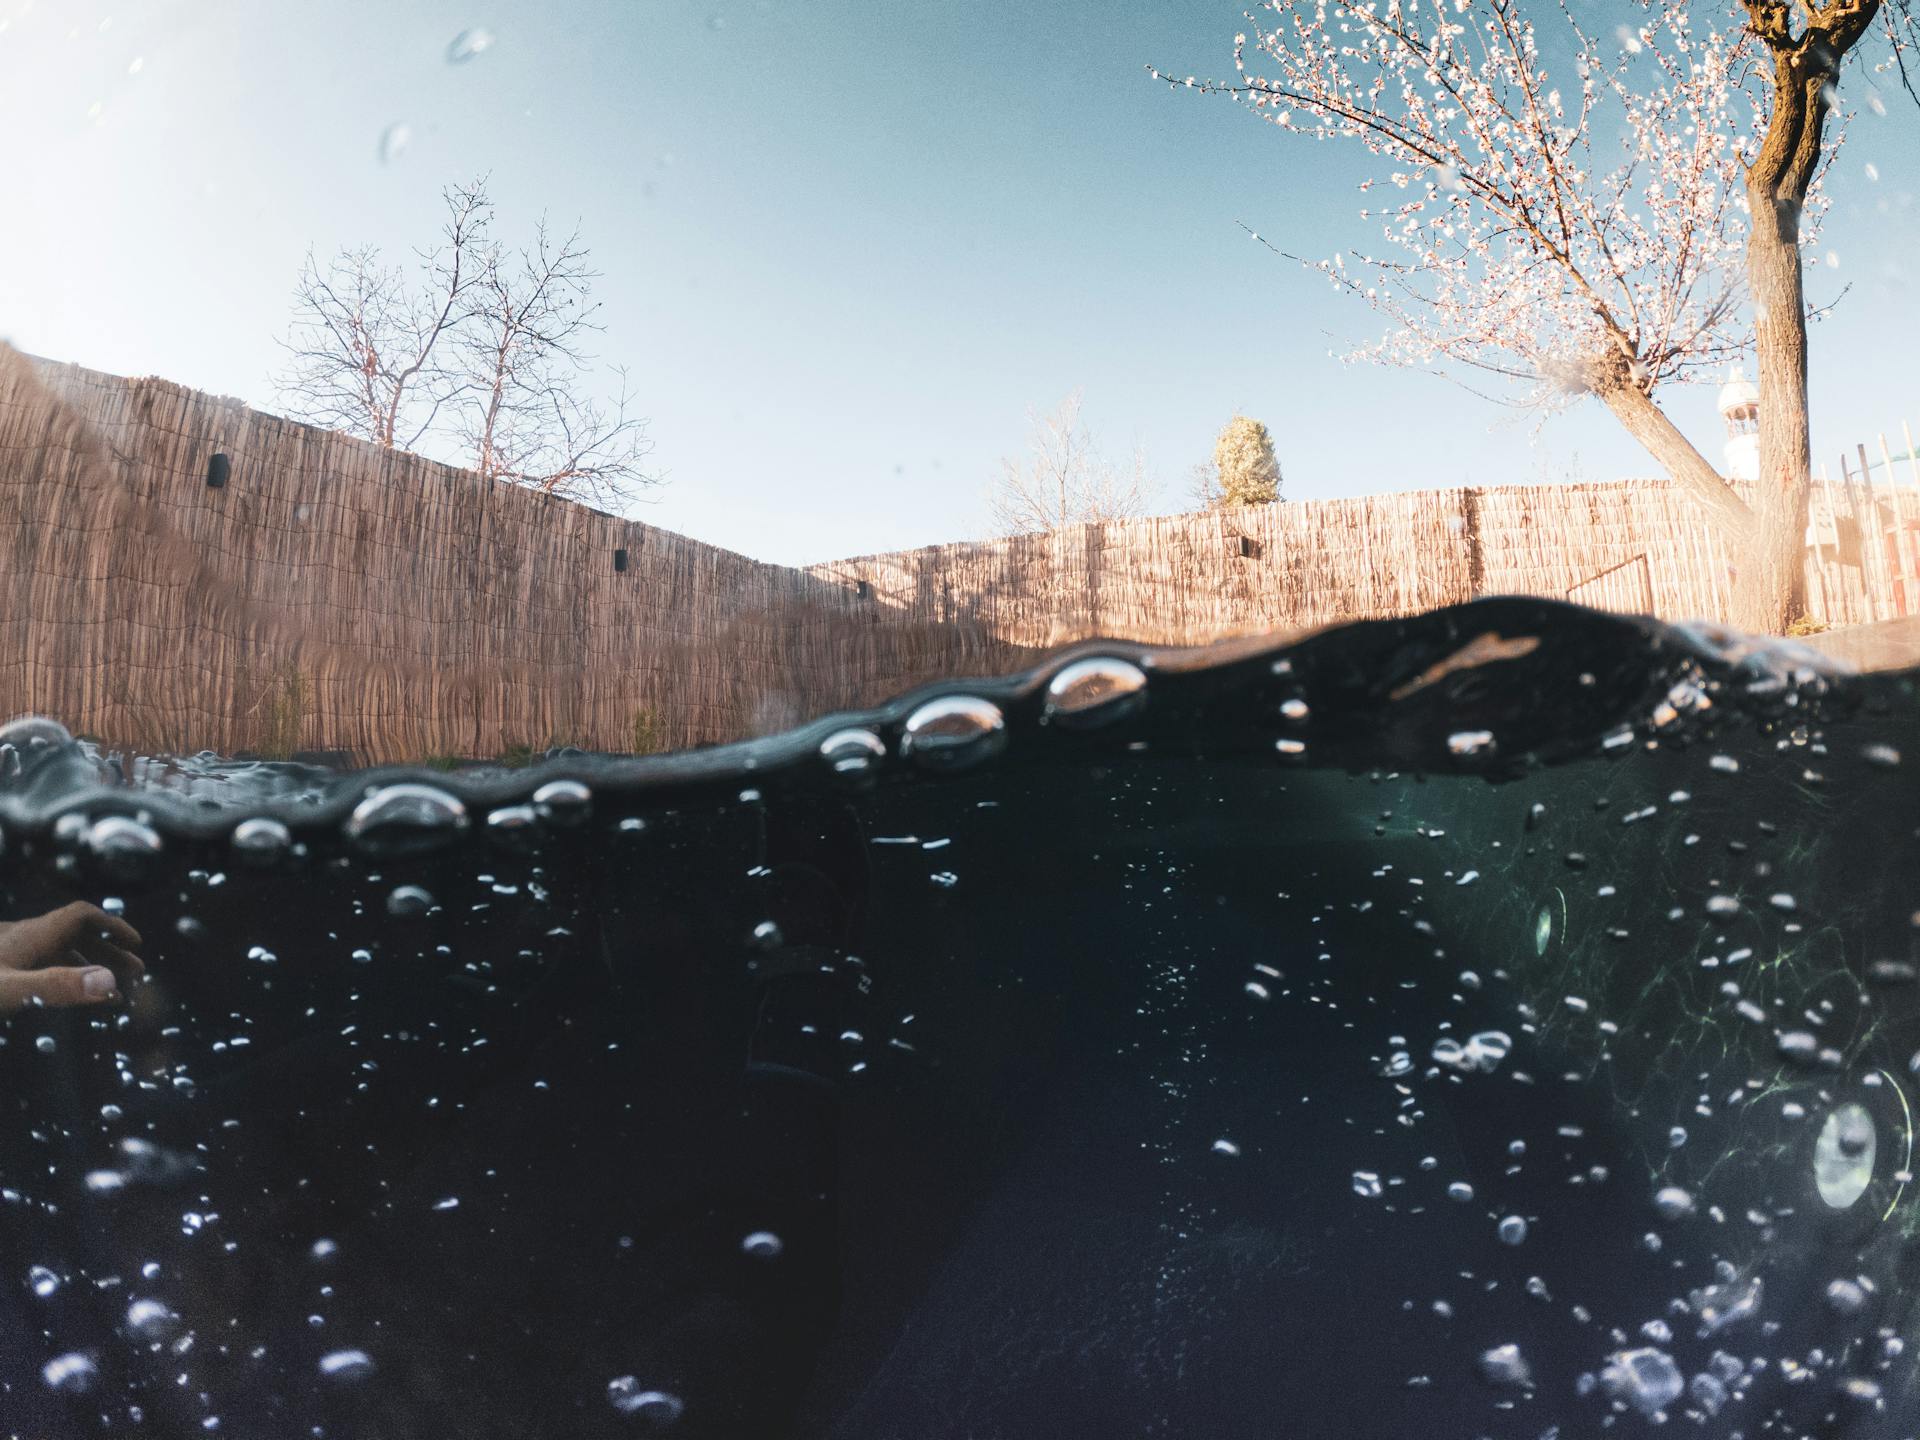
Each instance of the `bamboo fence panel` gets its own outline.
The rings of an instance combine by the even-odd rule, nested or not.
[[[763,733],[831,709],[866,704],[933,678],[1019,669],[1053,646],[1098,636],[1188,647],[1236,636],[1411,614],[1489,593],[1569,597],[1669,619],[1728,618],[1733,555],[1686,496],[1664,481],[1432,490],[1150,518],[840,560],[804,569],[778,566],[152,379],[129,380],[0,352],[0,712],[52,713],[79,731],[150,751],[343,751],[362,761],[498,755],[512,747],[665,748]],[[1819,552],[1809,557],[1810,592],[1835,624],[1866,617],[1873,574]],[[1890,558],[1874,508],[1850,498],[1866,564]],[[213,454],[231,458],[225,486],[206,483]]]
[[[1888,487],[1888,505],[1891,523],[1889,556],[1898,571],[1889,589],[1896,613],[1903,616],[1915,614],[1920,600],[1920,538],[1907,518],[1886,437],[1883,431],[1876,436]]]
[[[513,747],[566,743],[625,750],[738,738],[832,708],[872,702],[904,682],[1021,659],[1018,650],[964,621],[937,627],[894,615],[887,624],[843,586],[437,464],[296,424],[157,380],[125,380],[6,353],[0,366],[0,711],[53,713],[82,732],[151,750],[331,750],[366,760],[500,754]],[[212,454],[231,457],[226,485],[211,489],[205,479]],[[628,570],[614,570],[614,550],[627,550]]]

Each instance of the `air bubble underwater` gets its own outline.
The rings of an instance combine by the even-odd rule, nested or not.
[[[643,1388],[636,1377],[627,1374],[610,1381],[607,1387],[608,1402],[618,1414],[637,1417],[659,1426],[669,1425],[679,1420],[685,1410],[685,1403],[672,1393],[661,1390]]]

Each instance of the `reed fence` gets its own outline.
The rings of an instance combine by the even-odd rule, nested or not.
[[[1099,635],[1173,645],[1408,613],[1488,594],[1536,593],[1669,618],[1727,617],[1732,556],[1686,498],[1664,482],[1451,489],[1172,516],[842,560],[802,569],[775,565],[153,379],[130,380],[0,352],[0,712],[53,714],[80,732],[154,752],[341,752],[365,762],[447,756],[485,758],[555,744],[638,751],[741,738],[947,675],[1005,672],[1060,644]],[[1920,473],[1896,484],[1884,442],[1879,476],[1862,450],[1816,487],[1808,573],[1816,611],[1841,625],[1920,609]]]
[[[466,472],[267,415],[163,381],[122,379],[6,353],[0,368],[0,711],[54,714],[78,732],[156,752],[343,752],[363,761],[500,754],[562,743],[621,750],[668,748],[765,732],[826,709],[868,702],[929,676],[1009,664],[1010,648],[977,626],[919,624],[862,602],[844,586]]]

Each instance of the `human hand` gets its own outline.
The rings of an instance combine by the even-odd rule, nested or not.
[[[124,920],[85,902],[76,901],[41,916],[0,925],[0,1015],[38,1004],[49,1007],[96,1006],[118,1000],[122,989],[144,974],[144,965],[133,951],[142,943],[139,933]]]

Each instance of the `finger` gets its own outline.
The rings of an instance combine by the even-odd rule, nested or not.
[[[125,948],[132,949],[141,946],[142,940],[137,930],[121,917],[109,913],[94,905],[81,901],[74,901],[40,918],[37,923],[52,926],[51,934],[68,943],[83,935],[104,936]]]
[[[78,957],[78,963],[109,966],[124,978],[137,978],[145,973],[145,965],[138,956],[106,939],[90,934],[83,934],[69,952]]]
[[[12,1011],[36,1004],[51,1007],[93,1006],[111,1002],[119,996],[118,985],[111,970],[100,966],[61,966],[32,971],[0,974],[0,1011]]]
[[[71,945],[84,935],[107,936],[122,944],[138,945],[140,936],[125,921],[85,902],[75,901],[43,915],[19,922],[18,928],[28,934],[37,947],[46,953]]]

